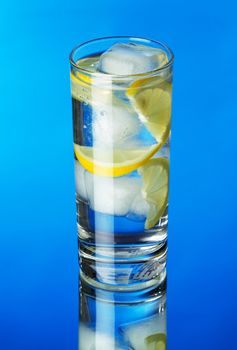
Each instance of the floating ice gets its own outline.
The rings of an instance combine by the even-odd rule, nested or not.
[[[75,161],[76,189],[78,195],[83,199],[89,202],[90,207],[94,210],[106,214],[123,216],[129,213],[133,213],[137,215],[146,216],[148,208],[148,206],[142,195],[142,182],[141,178],[132,176],[127,176],[112,178],[114,177],[105,177],[92,174],[88,172],[82,167],[78,161]]]
[[[135,111],[129,109],[126,105],[121,103],[121,105],[117,104],[110,105],[98,106],[93,109],[93,136],[94,146],[105,146],[112,147],[110,146],[125,147],[127,148],[132,147],[137,147],[140,142],[137,136],[141,130],[142,126],[139,120],[138,116]]]
[[[100,60],[98,66],[98,70],[102,72],[110,74],[123,75],[130,75],[134,74],[145,73],[156,69],[164,65],[168,61],[167,56],[165,52],[160,49],[156,48],[149,47],[144,45],[140,45],[133,43],[117,43],[108,50],[101,55]]]

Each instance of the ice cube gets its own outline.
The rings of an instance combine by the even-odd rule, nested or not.
[[[113,177],[99,176],[86,171],[77,160],[75,162],[76,192],[83,199],[89,202],[90,207],[94,210],[105,214],[125,216],[129,213],[144,216],[146,216],[148,209],[148,205],[142,195],[142,181],[140,177],[129,176],[129,175],[121,177]]]
[[[138,147],[141,143],[138,138],[139,133],[142,127],[140,122],[138,116],[135,111],[129,109],[127,105],[121,103],[120,105],[118,104],[99,106],[95,107],[93,111],[93,125],[92,129],[94,146],[107,146],[109,147],[114,146],[130,148],[133,147]]]
[[[98,64],[98,70],[105,73],[119,75],[130,75],[134,74],[145,73],[156,69],[164,65],[168,60],[166,53],[160,49],[150,47],[143,45],[132,43],[117,43],[108,50],[101,55],[100,60]]]
[[[137,195],[134,199],[132,203],[130,208],[130,212],[140,216],[146,216],[148,212],[149,208],[149,206],[147,202],[145,200],[142,194],[142,191],[139,191]]]
[[[131,206],[139,192],[141,192],[142,182],[140,178],[131,177],[127,176],[115,178],[109,177],[105,177],[94,175],[93,177],[90,173],[86,173],[86,186],[88,190],[89,203],[93,210],[106,214],[117,215],[123,216],[127,214],[131,211]]]

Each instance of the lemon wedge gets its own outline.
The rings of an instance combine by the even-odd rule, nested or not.
[[[163,214],[167,206],[168,196],[169,165],[168,159],[162,158],[155,158],[149,160],[145,165],[138,169],[138,173],[142,176],[143,186],[142,193],[144,198],[148,204],[149,207],[145,224],[145,229],[149,229],[155,226],[160,218]]]
[[[74,144],[74,150],[76,158],[80,161],[81,165],[88,171],[94,174],[104,176],[113,176],[115,177],[124,175],[129,173],[137,169],[142,166],[159,150],[160,146],[158,143],[154,145],[146,147],[141,147],[134,149],[109,149],[93,147],[81,146],[77,144]]]
[[[147,128],[156,139],[159,143],[164,144],[169,136],[170,130],[171,106],[171,93],[172,87],[171,83],[166,81],[161,78],[153,77],[155,78],[150,78],[138,80],[132,83],[127,90],[127,95],[138,114],[141,121]]]

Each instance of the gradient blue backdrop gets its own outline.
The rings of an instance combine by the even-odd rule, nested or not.
[[[83,41],[96,37],[112,35],[133,35],[149,37],[167,42],[172,48],[176,56],[173,107],[173,119],[168,272],[169,276],[168,308],[169,350],[231,350],[237,348],[236,328],[237,296],[237,233],[236,214],[237,176],[236,155],[237,143],[236,82],[237,34],[235,1],[135,0],[105,1],[20,0],[2,0],[0,15],[0,72],[1,157],[0,190],[1,195],[0,298],[0,350],[77,350],[77,250],[75,217],[72,143],[71,105],[69,87],[69,72],[68,55],[73,46]]]

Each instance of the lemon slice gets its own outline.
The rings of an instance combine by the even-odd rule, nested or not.
[[[149,207],[147,217],[145,224],[146,229],[152,228],[158,221],[163,214],[167,206],[168,194],[169,167],[169,163],[167,159],[163,158],[156,158],[150,160],[142,167],[137,170],[142,177],[143,185],[142,193],[144,198],[148,204]]]
[[[171,83],[168,82],[159,77],[160,78],[150,78],[138,80],[131,84],[131,85],[127,90],[127,95],[138,114],[141,121],[147,128],[156,139],[160,143],[164,144],[169,136],[170,129],[171,107],[171,90],[172,88]]]
[[[104,176],[113,176],[115,177],[124,175],[129,173],[144,165],[159,149],[161,145],[157,144],[146,147],[142,147],[135,149],[109,149],[93,147],[81,146],[74,143],[74,150],[76,157],[80,162],[83,167],[88,171],[94,174]]]

